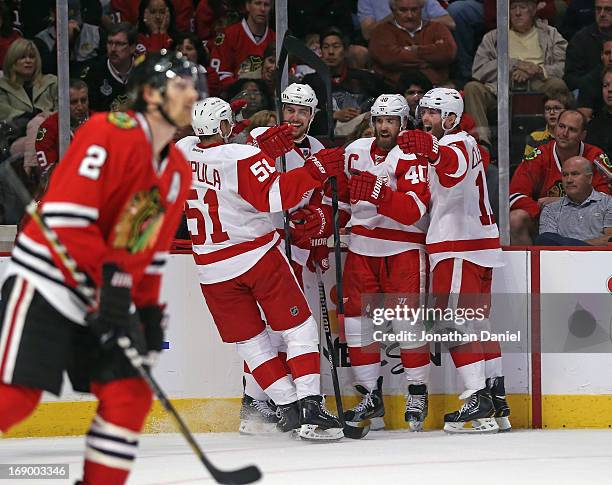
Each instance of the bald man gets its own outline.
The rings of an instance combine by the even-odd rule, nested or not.
[[[607,194],[594,190],[592,185],[593,175],[593,163],[582,156],[574,156],[567,159],[562,166],[562,185],[566,195],[547,205],[543,209],[540,216],[540,234],[536,241],[537,245],[560,246],[606,246],[612,242],[612,197]]]

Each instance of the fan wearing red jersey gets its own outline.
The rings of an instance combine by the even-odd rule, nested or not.
[[[161,272],[180,219],[191,181],[189,167],[181,153],[170,143],[177,128],[189,124],[191,107],[198,97],[198,68],[179,54],[151,55],[134,70],[130,90],[134,110],[126,113],[98,113],[80,127],[61,162],[57,166],[38,210],[77,264],[78,281],[98,294],[98,311],[87,315],[89,299],[76,289],[74,282],[36,224],[30,221],[19,236],[4,275],[0,313],[0,429],[3,433],[31,414],[38,404],[43,390],[59,395],[62,387],[63,371],[67,371],[74,390],[93,393],[100,402],[87,435],[83,483],[94,485],[120,485],[125,483],[136,455],[139,435],[152,401],[151,391],[116,343],[118,337],[127,335],[142,355],[161,351],[163,342],[163,308],[159,302]]]
[[[371,109],[371,121],[376,137],[358,139],[346,148],[345,160],[346,174],[349,178],[348,189],[342,208],[349,213],[351,230],[343,277],[345,304],[344,330],[357,390],[364,395],[360,403],[345,413],[346,421],[353,422],[382,417],[384,413],[381,368],[380,341],[375,338],[377,328],[371,318],[364,318],[362,295],[375,293],[394,294],[385,298],[385,305],[392,308],[397,305],[418,307],[426,291],[427,261],[425,250],[426,215],[429,196],[427,185],[427,162],[412,155],[405,155],[396,145],[397,135],[407,126],[409,110],[405,97],[395,94],[384,94],[377,98]],[[419,338],[412,340],[400,339],[401,359],[407,381],[407,394],[405,416],[411,430],[420,430],[427,415],[430,354],[428,345]],[[410,322],[398,319],[393,321],[393,328],[400,336],[403,331],[420,336],[424,328],[421,321]]]
[[[402,133],[398,138],[398,144],[405,153],[415,153],[430,160],[429,181],[431,195],[429,228],[427,234],[427,250],[430,256],[431,274],[431,291],[437,308],[471,309],[484,311],[483,328],[491,327],[488,319],[490,300],[493,267],[503,266],[498,230],[488,200],[483,154],[475,139],[458,127],[463,113],[463,100],[455,89],[435,88],[424,95],[419,104],[419,114],[423,122],[424,131],[413,130]],[[445,415],[445,432],[494,432],[500,429],[511,429],[508,417],[510,411],[506,401],[501,359],[501,350],[497,342],[477,342],[459,344],[449,350],[466,389],[460,397],[466,401],[459,411]],[[457,322],[452,331],[458,331],[462,328]]]
[[[274,160],[258,148],[248,145],[226,144],[234,123],[230,105],[219,98],[209,98],[194,105],[193,129],[198,136],[185,138],[177,144],[191,162],[193,184],[186,210],[194,255],[202,292],[223,341],[236,343],[238,352],[251,370],[254,378],[265,392],[277,404],[280,415],[277,428],[282,431],[297,429],[300,438],[314,440],[336,440],[344,437],[340,421],[325,409],[320,391],[320,377],[317,327],[301,289],[282,250],[277,246],[281,239],[269,214],[294,207],[306,192],[320,188],[326,179],[343,172],[343,149],[322,150],[304,162],[304,166],[281,174],[276,170]],[[285,368],[270,340],[260,309],[270,327],[280,332],[287,346],[287,363],[293,379],[287,377]],[[291,150],[294,144],[286,124],[268,130],[269,145]]]
[[[574,156],[582,156],[593,163],[593,187],[599,192],[610,193],[607,177],[599,171],[599,166],[608,158],[600,148],[584,143],[586,136],[586,120],[583,114],[576,110],[569,109],[562,112],[554,129],[554,138],[547,143],[538,147],[521,162],[514,174],[510,184],[510,221],[511,241],[512,245],[532,245],[533,235],[538,233],[538,224],[540,212],[544,206],[565,195],[562,184],[562,166],[565,161]]]

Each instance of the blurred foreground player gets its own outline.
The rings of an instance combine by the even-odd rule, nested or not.
[[[488,198],[485,173],[488,160],[474,138],[459,127],[463,109],[463,101],[458,91],[444,88],[435,88],[424,95],[419,104],[419,113],[425,131],[412,130],[399,134],[398,144],[405,153],[412,153],[429,158],[430,210],[430,223],[427,235],[427,245],[432,271],[431,291],[436,299],[435,306],[443,308],[486,308],[486,318],[479,323],[480,327],[467,328],[468,331],[491,330],[488,318],[491,301],[491,287],[493,268],[503,266],[498,229],[493,216]],[[459,411],[445,415],[445,432],[492,432],[510,429],[509,415],[510,410],[506,401],[499,342],[476,342],[459,344],[449,350],[466,389],[460,397],[466,401]],[[459,323],[451,331],[463,331]]]
[[[161,272],[181,215],[191,181],[189,167],[184,158],[171,143],[176,129],[189,124],[192,106],[198,97],[198,71],[195,65],[176,54],[152,55],[135,69],[130,93],[134,110],[126,113],[102,113],[95,115],[80,128],[62,161],[55,170],[48,189],[39,206],[39,211],[78,265],[78,280],[99,293],[97,312],[88,314],[88,301],[75,288],[74,282],[51,249],[37,225],[31,220],[18,238],[5,274],[0,312],[0,428],[4,432],[30,415],[37,406],[43,390],[60,395],[63,372],[67,371],[75,390],[93,393],[99,400],[97,413],[87,433],[83,485],[119,485],[125,483],[136,455],[139,435],[152,402],[152,394],[147,384],[132,367],[115,341],[126,334],[142,355],[160,351],[163,343],[162,308],[159,303]]]
[[[318,349],[318,329],[291,267],[279,245],[280,238],[270,214],[294,207],[306,192],[320,188],[327,178],[342,173],[343,153],[341,149],[323,150],[306,161],[303,167],[279,175],[273,159],[294,148],[290,129],[286,124],[271,128],[259,142],[267,147],[267,154],[252,145],[226,144],[234,125],[230,104],[218,98],[209,98],[195,105],[192,125],[197,136],[182,139],[176,144],[191,162],[193,183],[186,212],[202,292],[223,341],[236,344],[238,352],[263,390],[277,404],[279,413],[278,429],[283,432],[297,429],[300,437],[309,440],[336,440],[344,437],[341,423],[325,409],[320,390],[320,359]],[[273,331],[280,331],[287,346],[287,361],[293,380],[286,375],[286,369],[271,341],[260,311]]]

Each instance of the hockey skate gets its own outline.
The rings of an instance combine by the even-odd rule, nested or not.
[[[489,390],[486,387],[475,392],[471,391],[466,391],[459,398],[465,401],[460,410],[455,412],[446,414],[444,418],[445,423],[444,427],[444,431],[450,433],[493,433],[499,431],[499,427],[494,417],[495,411]]]
[[[296,402],[277,406],[277,415],[278,421],[276,425],[277,430],[284,433],[294,431],[297,433],[300,427],[300,410],[297,400]]]
[[[502,432],[510,431],[512,429],[510,421],[508,417],[510,414],[510,409],[506,399],[505,387],[504,382],[504,376],[492,378],[486,379],[487,386],[490,391],[495,412],[495,419],[499,427],[499,431]]]
[[[355,425],[361,421],[370,419],[383,417],[385,413],[384,406],[384,402],[382,392],[382,384],[383,380],[382,376],[378,378],[376,388],[371,391],[360,385],[355,386],[356,390],[364,396],[359,404],[344,413],[345,422],[350,425]]]
[[[239,430],[240,434],[249,435],[256,435],[274,433],[278,431],[277,426],[279,419],[274,409],[272,409],[267,401],[256,400],[245,394],[242,400],[242,404],[240,412],[240,421]]]
[[[338,440],[344,437],[343,428],[341,423],[338,418],[332,415],[324,406],[323,396],[319,395],[312,395],[299,400],[300,410],[300,416],[299,420],[300,426],[299,435],[301,439],[311,441],[331,441]]]
[[[406,404],[405,419],[411,431],[422,431],[424,422],[428,414],[428,392],[426,384],[420,384],[418,385],[412,384],[408,386],[408,393],[406,399]]]

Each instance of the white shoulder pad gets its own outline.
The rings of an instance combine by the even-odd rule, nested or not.
[[[256,138],[266,132],[269,128],[270,127],[258,127],[251,130],[250,135],[252,138]]]
[[[196,136],[187,136],[177,141],[175,145],[183,154],[185,157],[190,152],[191,148],[195,146],[201,140]]]
[[[412,153],[407,154],[406,152],[405,154],[397,144],[388,154],[387,156],[387,160],[390,160],[394,158],[396,159],[411,160],[417,159],[416,155]]]
[[[325,146],[316,138],[312,136],[308,135],[306,135],[310,142],[311,149],[311,153],[316,153],[321,150],[325,148]]]
[[[372,144],[376,137],[369,137],[367,138],[361,138],[356,140],[350,144],[346,147],[345,152],[363,150],[363,149],[370,150]]]

